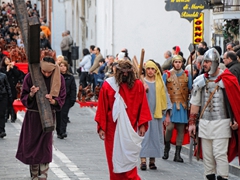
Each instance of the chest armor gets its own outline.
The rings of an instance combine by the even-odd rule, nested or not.
[[[167,78],[167,89],[172,103],[176,103],[177,108],[179,111],[181,103],[185,110],[186,108],[187,110],[188,93],[189,95],[188,88],[188,78],[185,72],[183,72],[181,76],[177,77],[172,70],[171,72],[170,70],[170,77]],[[176,78],[173,77],[176,76]]]
[[[223,92],[222,88],[220,88],[214,93],[213,97],[209,103],[203,114],[202,118],[208,120],[214,120],[225,119],[227,118],[227,114],[225,106]],[[215,82],[211,81],[209,81],[206,85],[203,91],[203,96],[204,101],[203,106],[204,107],[209,98],[210,95],[214,90],[217,84]]]

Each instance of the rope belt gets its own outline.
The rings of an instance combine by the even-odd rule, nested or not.
[[[27,111],[36,112],[40,113],[39,112],[38,110],[31,109],[27,109]],[[51,111],[54,113],[57,111],[53,110]]]
[[[38,110],[30,109],[26,109],[29,111],[34,112],[38,112],[39,114],[39,111]]]

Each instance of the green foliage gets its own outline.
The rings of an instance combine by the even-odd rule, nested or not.
[[[225,40],[226,41],[231,42],[229,41],[234,41],[235,39],[234,40],[234,35],[237,36],[239,35],[239,23],[238,19],[234,19],[230,20],[224,20],[225,22],[225,24],[223,28],[223,36]]]

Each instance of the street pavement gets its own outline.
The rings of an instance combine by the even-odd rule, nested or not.
[[[87,107],[81,108],[76,102],[74,106],[70,111],[69,115],[71,123],[68,123],[67,131],[68,133],[68,137],[62,140],[57,138],[55,131],[54,135],[53,156],[53,161],[50,165],[48,180],[108,180],[109,178],[108,168],[105,154],[103,141],[99,139],[98,135],[96,132],[96,125],[94,118],[96,109]],[[24,116],[24,112],[19,112],[17,121],[12,124],[9,120],[6,124],[6,130],[7,136],[0,140],[0,180],[30,180],[29,166],[22,163],[15,158],[22,121]],[[174,151],[171,149],[169,160],[156,159],[157,170],[152,170],[142,171],[138,168],[142,180],[203,180],[203,167],[202,163],[195,160],[190,164],[187,155],[181,155],[186,163],[177,163],[172,161],[173,159]],[[230,174],[230,180],[239,180],[240,178]]]

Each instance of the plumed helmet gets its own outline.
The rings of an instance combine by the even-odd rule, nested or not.
[[[212,63],[211,68],[210,66],[210,71],[207,73],[210,75],[215,73],[218,68],[220,61],[220,56],[218,52],[215,48],[212,48],[210,49],[204,53],[203,61],[202,60],[202,65],[203,67],[203,62],[205,61],[211,61]]]
[[[180,47],[178,46],[176,46],[175,54],[176,53],[178,55],[180,51]]]

